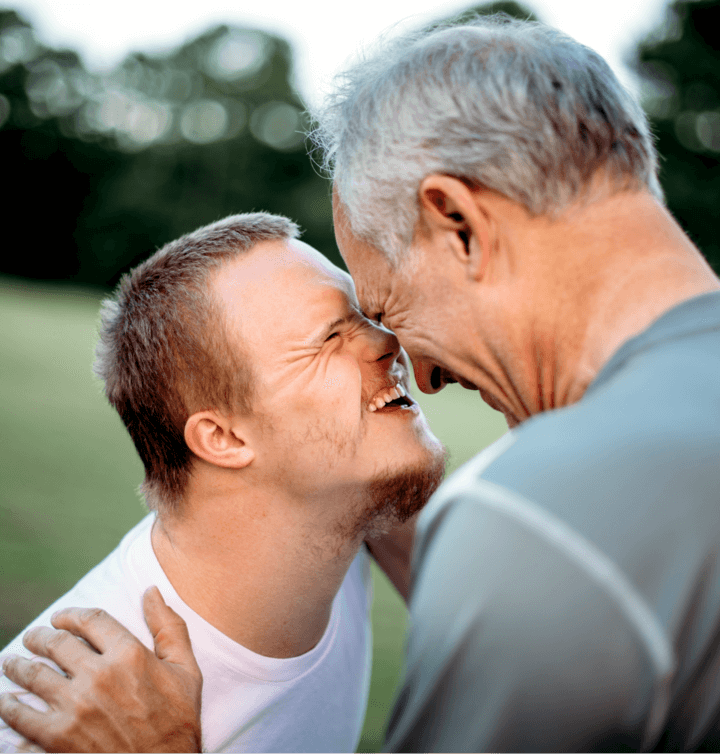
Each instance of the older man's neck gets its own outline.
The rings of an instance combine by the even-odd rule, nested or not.
[[[595,249],[599,255],[606,254],[607,264],[598,263],[595,270],[589,270],[589,275],[596,274],[598,283],[587,305],[584,335],[579,345],[573,380],[569,380],[568,403],[579,399],[602,368],[626,341],[642,332],[666,312],[689,299],[703,294],[720,290],[720,282],[707,263],[665,208],[646,193],[634,193],[616,200],[624,204],[623,211],[618,213],[620,221],[611,231],[615,238],[606,237],[604,245]]]
[[[233,640],[259,654],[271,657],[294,657],[309,651],[320,641],[328,625],[333,600],[363,539],[346,541],[333,534],[332,528],[305,520],[299,509],[271,504],[263,495],[246,492],[241,500],[229,500],[210,494],[194,498],[183,516],[159,518],[153,529],[152,544],[159,562],[178,594],[188,606]]]
[[[530,412],[572,404],[580,399],[599,372],[624,342],[645,330],[660,316],[687,299],[720,289],[720,282],[700,254],[667,211],[648,192],[623,192],[580,208],[566,219],[548,225],[539,259],[546,255],[546,269],[533,270],[530,279],[546,278],[542,286],[536,286],[526,300],[533,313],[532,324],[524,346],[518,352],[527,354],[524,382],[528,385],[527,405],[532,407]]]

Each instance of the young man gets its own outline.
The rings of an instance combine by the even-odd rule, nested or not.
[[[286,218],[257,214],[229,217],[171,243],[133,271],[104,308],[96,366],[110,400],[128,428],[145,466],[144,496],[153,512],[128,534],[117,549],[31,625],[47,625],[54,610],[69,605],[102,608],[149,646],[164,652],[152,616],[147,627],[142,615],[142,594],[153,584],[186,623],[199,664],[182,667],[177,683],[193,683],[198,707],[202,682],[202,737],[207,749],[227,751],[348,751],[356,748],[364,718],[371,664],[369,565],[363,542],[368,537],[380,560],[401,540],[406,561],[399,568],[387,566],[402,590],[413,517],[441,481],[444,453],[407,391],[407,374],[396,337],[360,314],[350,278],[297,238],[297,228]],[[133,725],[104,725],[102,733],[116,735],[130,748]],[[23,742],[7,727],[0,732],[0,751],[13,750]],[[199,731],[181,728],[180,735],[158,742],[172,750],[189,734],[199,746]],[[155,592],[145,599],[158,621],[169,613]],[[80,660],[91,665],[105,649],[100,642]],[[39,683],[54,672],[37,662],[32,667]],[[81,737],[79,745],[104,750],[103,739]],[[168,707],[159,714],[180,720],[188,709]],[[18,637],[5,652],[27,653]],[[138,643],[125,648],[136,656],[147,651]],[[58,645],[57,664],[64,668],[62,649]],[[67,684],[82,682],[75,670]],[[0,689],[14,687],[3,677]]]

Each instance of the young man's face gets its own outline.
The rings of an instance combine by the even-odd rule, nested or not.
[[[268,482],[278,484],[304,499],[330,491],[347,492],[408,472],[442,468],[443,447],[430,431],[420,408],[408,395],[408,368],[394,334],[365,318],[360,312],[351,278],[306,244],[293,240],[264,242],[248,253],[223,267],[215,281],[215,290],[225,305],[231,332],[237,332],[257,377],[254,410],[265,418],[268,427],[257,458],[268,470]]]

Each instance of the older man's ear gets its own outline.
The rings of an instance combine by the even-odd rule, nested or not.
[[[241,424],[234,419],[214,410],[204,410],[191,415],[186,422],[184,433],[186,443],[191,451],[200,458],[216,466],[239,469],[248,466],[253,460],[255,455]]]
[[[467,274],[477,281],[485,275],[496,234],[496,224],[490,199],[485,190],[472,188],[462,181],[450,176],[434,174],[427,177],[421,182],[419,195],[423,228],[433,248],[438,250],[449,249],[460,264],[465,266]]]

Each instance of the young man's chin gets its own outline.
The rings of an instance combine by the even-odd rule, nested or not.
[[[370,536],[375,533],[385,533],[390,529],[407,521],[424,507],[443,480],[447,459],[447,450],[438,443],[438,447],[429,452],[425,463],[413,465],[400,470],[390,470],[375,479],[369,486],[368,495],[370,503],[360,524]]]

